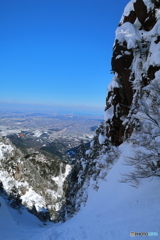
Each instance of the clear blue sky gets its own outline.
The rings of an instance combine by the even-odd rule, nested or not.
[[[105,99],[107,92],[107,86],[112,78],[110,71],[111,67],[110,63],[115,31],[125,6],[130,1],[126,0],[117,1],[101,0],[2,0],[0,3],[0,56],[1,60],[0,67],[0,101],[6,101],[26,103],[35,103],[69,105],[74,105],[105,106]]]

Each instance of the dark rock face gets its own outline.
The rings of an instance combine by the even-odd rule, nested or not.
[[[138,0],[134,3],[134,7],[136,16],[141,24],[142,24],[142,28],[143,28],[147,31],[151,30],[155,24],[156,22],[155,12],[154,9],[149,11],[148,13],[147,8],[147,7],[143,1],[144,0]]]
[[[158,61],[155,52],[160,53],[159,49],[160,39],[160,32],[158,26],[160,25],[158,20],[160,17],[160,1],[156,0],[152,0],[148,1],[144,0],[137,0],[134,2],[130,2],[126,7],[116,32],[115,43],[113,49],[113,54],[111,63],[112,65],[112,71],[114,74],[113,80],[110,85],[108,91],[108,95],[106,99],[105,117],[106,125],[106,135],[114,145],[119,146],[123,141],[124,135],[129,136],[132,131],[132,127],[126,124],[126,119],[131,115],[136,103],[136,95],[142,91],[143,87],[147,86],[155,77],[156,72],[160,70],[160,61]]]
[[[151,7],[150,11],[147,11],[147,7],[144,2],[143,0],[137,0],[134,4],[133,2],[134,10],[131,10],[128,16],[124,16],[123,22],[119,24],[121,25],[125,23],[125,22],[129,22],[133,24],[134,24],[135,20],[138,19],[142,26],[141,27],[147,31],[151,30],[155,24],[156,22],[155,11],[154,7],[153,10]],[[151,1],[154,5],[155,8],[159,8],[160,6],[160,5],[159,1],[153,1],[155,0]]]
[[[133,24],[134,23],[136,19],[136,15],[135,11],[131,11],[129,15],[124,17],[123,23],[128,22],[129,22]],[[121,24],[120,23],[120,25],[121,25]]]

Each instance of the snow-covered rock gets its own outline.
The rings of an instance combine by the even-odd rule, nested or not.
[[[42,219],[43,211],[45,216],[47,211],[50,215],[50,219],[57,220],[59,217],[58,211],[60,210],[65,201],[65,194],[64,187],[65,181],[71,169],[70,165],[66,164],[54,159],[45,156],[36,150],[32,149],[25,150],[26,152],[24,153],[12,144],[8,138],[4,137],[0,137],[0,181],[9,198],[12,196],[13,198],[12,202],[14,201],[16,206],[16,199],[19,199],[18,203],[21,203],[29,209],[29,211],[33,213]]]
[[[155,79],[159,78],[160,62],[160,27],[159,12],[160,2],[152,0],[132,0],[127,5],[121,18],[120,23],[116,31],[115,40],[113,48],[112,65],[112,69],[114,76],[112,81],[108,88],[107,103],[104,120],[106,121],[107,130],[106,134],[114,145],[118,145],[122,143],[125,138],[131,134],[133,128],[126,118],[130,119],[133,114],[133,109],[138,108],[138,99],[143,96],[144,87],[149,86],[151,82]]]

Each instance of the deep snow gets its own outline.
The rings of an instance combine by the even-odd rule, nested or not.
[[[50,223],[45,226],[34,216],[22,209],[20,214],[17,210],[11,209],[1,198],[0,201],[2,204],[0,208],[0,239],[3,240],[66,240],[126,240],[131,238],[130,233],[131,231],[140,232],[159,232],[160,236],[160,210],[159,206],[160,192],[159,184],[160,180],[159,178],[147,179],[143,179],[138,188],[133,188],[127,183],[120,183],[121,173],[127,173],[132,168],[124,165],[124,156],[131,156],[133,151],[134,151],[128,143],[123,143],[119,148],[121,152],[119,159],[114,165],[106,177],[106,179],[99,182],[99,191],[92,190],[91,183],[88,191],[89,197],[85,207],[82,208],[80,212],[71,219],[63,223],[53,224],[55,223]],[[155,239],[155,237],[150,237],[150,239]],[[143,235],[143,239],[147,238]]]

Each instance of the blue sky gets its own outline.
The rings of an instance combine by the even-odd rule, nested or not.
[[[1,55],[0,74],[0,101],[3,102],[7,101],[12,102],[26,103],[83,106],[96,106],[105,107],[105,99],[107,92],[107,86],[113,77],[110,73],[111,66],[110,64],[115,31],[125,6],[130,1],[126,0],[117,1],[99,0],[22,0],[4,0],[0,2],[0,51]]]

